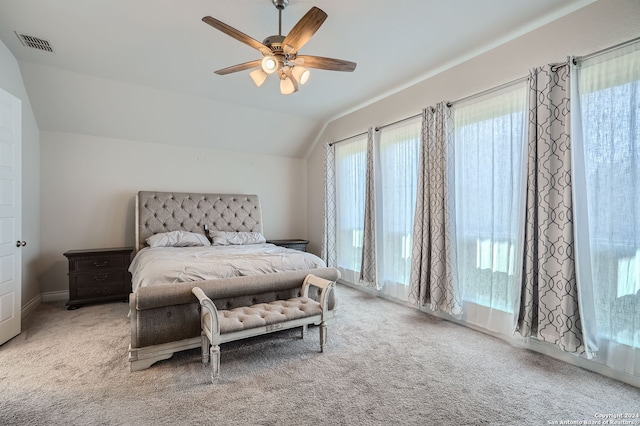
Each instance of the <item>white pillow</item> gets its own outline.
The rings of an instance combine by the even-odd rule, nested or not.
[[[186,231],[170,231],[172,232],[159,233],[147,238],[146,242],[151,247],[178,247],[201,246],[210,246],[211,244],[205,235]]]
[[[216,231],[210,231],[209,234],[212,240],[212,245],[239,245],[256,244],[265,243],[266,240],[262,233],[256,232],[238,232]]]

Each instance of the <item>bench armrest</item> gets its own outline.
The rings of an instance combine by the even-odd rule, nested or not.
[[[328,311],[328,302],[330,293],[335,291],[335,281],[332,281],[315,276],[315,275],[310,274],[305,277],[302,286],[302,297],[308,297],[309,287],[312,285],[322,289],[320,297],[320,304],[322,309],[323,319]],[[335,300],[334,303],[337,307],[337,298],[334,297]]]
[[[204,292],[200,287],[193,287],[192,292],[198,299],[200,303],[200,314],[202,330],[206,333],[211,343],[216,345],[219,343],[211,341],[216,336],[220,336],[220,327],[217,314],[217,308],[213,302]],[[205,314],[209,314],[208,318]]]

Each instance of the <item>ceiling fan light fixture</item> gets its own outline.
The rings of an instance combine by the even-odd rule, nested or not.
[[[308,80],[310,76],[310,73],[308,69],[301,66],[296,66],[292,68],[292,73],[295,78],[298,82],[300,84],[305,84]]]
[[[278,68],[278,62],[275,57],[269,56],[265,56],[262,60],[261,64],[262,68],[262,69],[265,73],[270,74],[274,73]]]
[[[257,87],[260,87],[265,81],[268,75],[268,74],[261,69],[257,69],[248,74],[252,77],[251,78]]]
[[[292,93],[295,92],[295,86],[291,80],[287,77],[281,79],[280,84],[280,90],[282,94],[287,95]]]

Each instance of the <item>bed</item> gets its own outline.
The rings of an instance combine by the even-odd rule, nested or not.
[[[228,309],[298,296],[301,280],[310,273],[335,282],[340,274],[335,268],[327,268],[323,260],[312,254],[266,243],[263,234],[261,205],[257,195],[186,193],[141,191],[136,195],[135,218],[135,255],[130,267],[133,289],[130,298],[131,343],[129,349],[129,357],[131,372],[147,368],[157,361],[171,357],[176,352],[201,346],[199,304],[190,291],[197,285],[211,298],[219,309]],[[335,294],[330,296],[330,310],[335,315]],[[318,299],[320,291],[310,296]]]

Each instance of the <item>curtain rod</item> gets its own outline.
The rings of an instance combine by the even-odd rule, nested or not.
[[[447,107],[450,107],[457,103],[465,101],[500,90],[504,88],[521,82],[527,81],[529,77],[525,76],[489,89],[482,91],[466,97],[461,98],[455,101],[446,102]],[[640,37],[635,38],[615,45],[586,55],[574,57],[573,59],[574,63],[595,57],[612,50],[627,46],[636,42],[640,41]],[[376,132],[386,127],[396,124],[421,116],[422,113],[415,115],[380,126],[374,128]],[[367,134],[369,132],[363,132],[328,144],[330,146],[360,136]],[[560,63],[548,64],[553,67],[558,67],[566,65],[565,61]]]
[[[367,131],[363,132],[361,132],[361,133],[350,136],[337,141],[329,143],[328,145],[331,146],[335,144],[343,142],[348,140],[359,136],[365,135],[369,132]]]
[[[615,45],[604,49],[599,50],[595,52],[587,54],[588,55],[578,56],[574,57],[574,63],[575,63],[589,59],[619,48],[621,48],[634,43],[640,41],[640,36],[635,38]]]
[[[380,126],[375,127],[375,131],[378,131],[386,127],[387,127],[406,121],[413,119],[422,115],[422,113],[420,113],[415,115],[398,120],[394,122],[390,123]]]
[[[474,94],[466,97],[461,98],[455,101],[447,102],[447,107],[450,107],[457,103],[470,100],[502,89],[509,86],[522,82],[527,81],[530,77],[526,76],[517,79],[483,91]]]
[[[550,67],[552,72],[554,72],[563,67],[569,65],[571,58],[570,58],[565,62],[552,63],[548,64]]]

